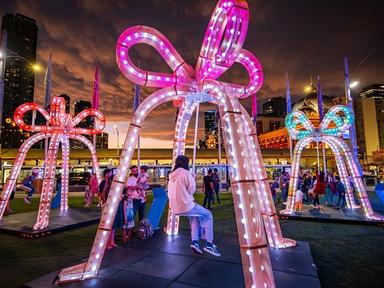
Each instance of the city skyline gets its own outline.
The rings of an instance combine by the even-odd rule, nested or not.
[[[39,27],[37,58],[41,66],[46,66],[49,54],[53,53],[52,82],[52,95],[69,94],[74,102],[79,100],[90,101],[92,97],[94,62],[98,57],[100,65],[100,110],[106,114],[108,124],[106,131],[110,136],[112,147],[115,133],[113,126],[117,124],[122,144],[132,113],[134,86],[119,71],[115,61],[115,46],[118,35],[127,27],[140,24],[155,27],[161,32],[169,36],[179,53],[194,67],[204,33],[212,10],[217,1],[142,1],[128,4],[124,1],[103,2],[96,5],[93,1],[56,1],[27,3],[27,1],[5,1],[0,3],[0,11],[3,15],[7,13],[20,13],[36,20]],[[339,96],[344,94],[343,56],[349,56],[352,77],[361,83],[359,89],[369,84],[381,83],[384,64],[383,34],[380,30],[383,25],[381,4],[376,1],[353,3],[346,1],[299,1],[292,5],[285,1],[255,1],[250,4],[251,21],[248,30],[248,37],[244,47],[259,57],[265,73],[265,82],[258,96],[258,100],[285,95],[285,72],[289,73],[294,100],[304,95],[304,86],[309,83],[310,67],[314,76],[320,73],[325,94]],[[142,147],[153,147],[152,145],[167,147],[172,143],[175,110],[170,104],[160,109],[156,109],[144,125]],[[134,54],[144,68],[164,71],[160,56],[152,50],[143,48],[138,55],[138,49],[133,49]],[[43,83],[44,72],[36,76],[35,102],[43,103],[44,91]],[[240,82],[244,81],[242,71],[234,69],[232,74],[227,76]],[[204,135],[203,113],[200,113],[200,138]],[[143,88],[142,100],[148,94],[149,89]],[[210,110],[214,106],[204,105],[202,111]],[[182,29],[173,24],[185,21]],[[243,102],[248,109],[250,106],[250,98]],[[189,141],[192,140],[193,126],[191,124]]]

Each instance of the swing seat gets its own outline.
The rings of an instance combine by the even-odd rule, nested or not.
[[[32,190],[30,187],[22,185],[22,184],[18,185],[17,184],[17,188],[22,190],[28,193]]]
[[[155,229],[159,229],[158,225],[159,225],[160,220],[166,205],[167,199],[168,201],[167,195],[164,188],[153,188],[153,195],[154,199],[153,201],[147,217],[149,221],[154,228]]]
[[[376,194],[382,203],[384,203],[384,183],[378,183],[375,188],[375,190]]]

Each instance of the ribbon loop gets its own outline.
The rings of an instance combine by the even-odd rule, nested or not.
[[[47,127],[46,125],[30,125],[25,123],[24,119],[24,115],[26,112],[35,110],[41,113],[47,121],[50,121],[50,116],[48,112],[40,105],[32,102],[28,102],[21,105],[17,107],[14,113],[14,120],[17,125],[22,129],[27,131],[36,132],[41,132],[46,131]]]
[[[342,136],[344,132],[350,128],[353,123],[354,119],[354,115],[350,108],[346,106],[340,105],[336,105],[329,110],[325,116],[319,127],[319,131],[325,134],[329,135],[338,136]]]
[[[85,109],[80,113],[72,120],[75,134],[83,134],[92,135],[101,133],[103,131],[106,122],[105,117],[101,112],[95,109]],[[77,125],[83,120],[87,118],[88,117],[92,117],[93,115],[93,119],[94,127],[92,128],[88,128],[74,127]]]
[[[220,0],[216,6],[207,28],[202,46],[200,51],[196,69],[196,79],[201,80],[208,79],[215,80],[227,70],[235,62],[244,43],[248,27],[249,15],[247,2],[240,0],[230,1]]]
[[[315,137],[322,134],[341,137],[345,131],[347,131],[351,126],[354,120],[354,115],[350,108],[346,106],[340,105],[336,105],[331,108],[327,113],[317,129],[316,130],[312,123],[304,113],[300,111],[296,111],[291,113],[287,115],[285,120],[285,124],[292,139],[299,140],[305,137],[311,136]]]
[[[292,139],[297,140],[299,140],[303,138],[314,134],[316,130],[312,123],[303,112],[299,111],[295,111],[287,115],[285,119],[285,124]]]
[[[231,83],[224,83],[220,81],[230,95],[239,98],[245,98],[257,92],[263,83],[263,73],[261,65],[257,58],[247,50],[242,49],[248,28],[249,14],[247,0],[220,0],[217,5],[210,20],[200,52],[195,71],[183,59],[165,36],[157,30],[146,26],[136,26],[125,29],[117,41],[116,56],[118,66],[126,78],[139,85],[162,88],[172,86],[187,85],[193,87],[198,92],[204,81],[216,80],[236,62],[243,66],[249,74],[249,82],[247,86]],[[135,65],[128,54],[129,48],[140,43],[150,45],[159,52],[162,57],[172,70],[173,74],[148,71],[143,70]]]
[[[135,26],[127,29],[121,34],[118,40],[116,49],[117,57],[117,64],[124,75],[131,81],[137,84],[145,86],[161,88],[189,81],[193,78],[193,70],[183,59],[165,36],[157,30],[146,26]],[[156,49],[174,73],[172,74],[156,72],[146,71],[136,66],[131,59],[127,51],[133,46],[140,43],[149,45]]]
[[[248,97],[256,93],[261,88],[264,79],[264,75],[260,61],[250,52],[242,48],[237,59],[236,58],[236,62],[240,64],[247,70],[249,77],[249,82],[247,86],[240,85],[238,84],[234,84],[230,83],[229,85],[233,88],[232,91],[238,98],[243,99]]]
[[[73,134],[86,134],[91,135],[101,133],[105,126],[105,118],[102,112],[95,109],[86,109],[81,112],[74,118],[69,114],[65,112],[65,99],[61,97],[53,97],[50,106],[50,112],[46,111],[43,107],[35,103],[26,103],[19,106],[14,113],[14,118],[17,125],[24,130],[34,132],[64,133]],[[45,118],[48,121],[47,125],[30,125],[25,123],[23,119],[25,113],[32,110],[39,111]],[[77,125],[88,116],[94,116],[94,128],[88,128],[74,127]]]

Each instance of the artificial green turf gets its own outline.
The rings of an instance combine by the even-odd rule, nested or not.
[[[384,287],[384,247],[383,243],[384,229],[380,227],[356,225],[337,224],[286,220],[280,222],[285,236],[293,239],[308,241],[310,245],[315,264],[319,268],[318,272],[322,287],[366,287],[371,288]],[[80,263],[88,256],[94,238],[97,225],[87,227],[51,235],[47,237],[30,240],[2,234],[0,236],[0,287],[19,287],[23,284],[40,276],[59,269]],[[231,194],[222,194],[223,201],[221,205],[214,205],[215,232],[231,232],[236,231],[236,227]],[[37,209],[38,199],[33,199],[32,205],[25,205],[21,199],[15,199],[12,204],[15,213],[20,213]],[[82,207],[83,199],[79,197],[70,199],[70,207]],[[188,229],[189,224],[186,218],[181,217],[181,228]],[[202,195],[196,195],[196,200],[202,204]],[[117,244],[120,240],[120,236],[117,232]],[[166,212],[161,220],[165,223]]]

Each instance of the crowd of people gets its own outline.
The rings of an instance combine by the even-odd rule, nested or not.
[[[202,190],[204,194],[204,196],[203,207],[208,209],[210,210],[212,209],[211,204],[215,204],[215,195],[216,197],[216,202],[221,205],[220,196],[220,178],[218,174],[218,169],[216,168],[213,169],[209,168],[206,175],[203,178],[203,185]]]
[[[146,210],[146,191],[149,187],[148,181],[149,177],[147,170],[147,166],[140,166],[140,174],[137,166],[132,166],[130,169],[130,174],[127,181],[120,200],[112,228],[110,236],[107,243],[107,250],[116,247],[115,240],[115,229],[122,229],[122,238],[124,243],[131,240],[135,224],[136,213],[138,216],[139,223],[144,219]],[[114,176],[111,169],[108,168],[103,171],[103,179],[98,186],[96,176],[94,173],[88,181],[88,186],[85,193],[85,207],[90,207],[95,196],[99,197],[97,207],[104,207],[108,198]]]
[[[346,205],[345,194],[346,196],[346,188],[343,182],[341,181],[340,176],[336,175],[332,172],[327,172],[326,174],[323,172],[317,173],[312,176],[310,172],[306,172],[298,176],[298,182],[297,189],[295,192],[295,212],[302,212],[302,204],[312,204],[314,209],[320,209],[323,207],[319,204],[322,203],[326,206],[336,209],[344,209]],[[288,172],[284,172],[279,176],[275,177],[274,181],[270,185],[271,191],[275,204],[281,202],[286,203],[288,195],[290,176]],[[281,192],[280,199],[277,198],[277,191],[279,188]],[[350,182],[351,187],[354,188],[352,180]]]
[[[203,179],[202,191],[204,195],[202,206],[196,203],[193,195],[196,191],[196,176],[189,171],[189,159],[184,156],[178,156],[175,162],[175,166],[168,178],[168,188],[169,206],[176,215],[189,217],[192,242],[190,246],[194,252],[201,254],[205,251],[216,256],[220,256],[219,250],[213,242],[213,218],[211,210],[214,203],[221,204],[220,195],[220,178],[218,174],[218,169],[209,168]],[[140,166],[140,174],[138,166],[132,166],[120,200],[107,246],[107,250],[116,247],[115,240],[115,229],[122,229],[122,238],[124,243],[131,240],[134,231],[137,231],[137,223],[141,226],[141,221],[145,221],[146,206],[149,175],[147,172],[148,166]],[[331,172],[321,172],[313,175],[309,172],[299,174],[297,188],[295,192],[295,205],[294,210],[299,213],[303,211],[303,204],[312,204],[314,209],[320,209],[322,204],[335,209],[345,209],[346,202],[345,198],[346,188],[339,176]],[[84,202],[84,207],[90,207],[97,196],[98,202],[97,207],[105,207],[114,177],[112,170],[108,168],[103,171],[103,179],[99,185],[95,172],[91,174],[87,179]],[[289,172],[284,171],[270,183],[270,189],[275,204],[287,202],[290,180]],[[33,183],[36,177],[36,171],[24,179],[23,184],[28,194],[23,201],[29,204],[35,189]],[[204,248],[200,249],[200,240],[206,240]],[[135,223],[136,213],[139,222]],[[353,184],[351,180],[352,189]]]

